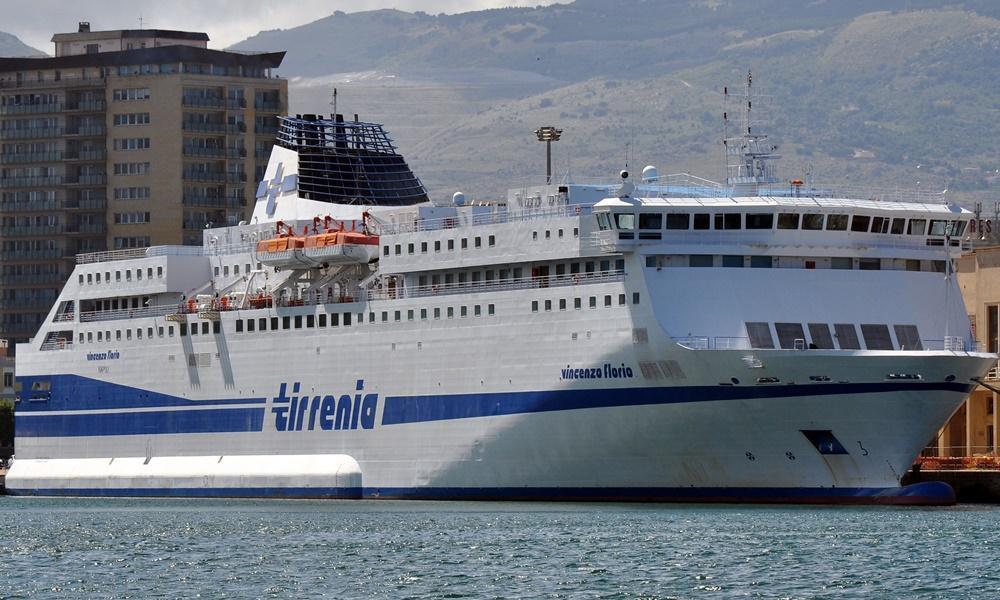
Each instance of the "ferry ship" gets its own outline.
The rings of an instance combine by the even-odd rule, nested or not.
[[[250,222],[205,230],[203,247],[162,246],[79,255],[74,272],[35,338],[17,348],[16,458],[5,480],[8,493],[41,495],[686,501],[833,503],[948,504],[955,498],[947,484],[899,485],[911,462],[997,359],[977,349],[950,264],[960,253],[971,213],[935,194],[867,191],[776,179],[773,146],[748,126],[726,144],[731,170],[724,186],[686,175],[661,177],[649,166],[636,183],[625,171],[614,185],[550,184],[515,188],[501,201],[433,201],[379,124],[301,114],[283,119]]]

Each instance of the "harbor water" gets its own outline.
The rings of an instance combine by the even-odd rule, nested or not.
[[[0,497],[0,598],[88,597],[113,598],[310,598],[314,597],[451,598],[565,597],[570,598],[1000,598],[1000,574],[995,567],[1000,544],[1000,506],[963,506],[944,508],[720,506],[526,503],[451,503],[447,502],[62,499]]]

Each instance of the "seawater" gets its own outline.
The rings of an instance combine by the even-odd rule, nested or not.
[[[452,503],[448,502],[53,499],[0,497],[0,598],[84,597],[111,598],[362,598],[1000,598],[1000,507],[962,506],[944,509],[514,503]]]

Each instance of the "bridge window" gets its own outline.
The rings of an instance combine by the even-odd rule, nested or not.
[[[922,342],[916,325],[894,325],[894,330],[896,338],[901,350],[923,350]]]
[[[672,213],[666,215],[666,229],[671,230],[685,230],[689,229],[690,215],[686,213]]]
[[[242,333],[243,331],[243,322],[240,318],[235,321],[235,332],[238,333]]]
[[[884,234],[888,233],[888,229],[890,221],[890,219],[885,217],[872,217],[871,224],[870,232]]]
[[[799,228],[799,214],[795,213],[780,213],[778,216],[777,227],[778,229],[787,230],[794,230]]]
[[[746,322],[745,324],[751,347],[757,349],[774,349],[773,337],[772,337],[769,324],[765,322]]]
[[[883,324],[861,324],[861,330],[868,350],[894,350],[889,331],[888,326]]]
[[[615,215],[615,219],[616,227],[620,230],[630,231],[635,229],[635,215],[630,213],[619,213]]]
[[[808,329],[812,342],[812,346],[819,349],[834,349],[833,339],[830,332],[829,325],[825,323],[808,323]]]
[[[930,220],[929,235],[938,236],[944,236],[949,234],[949,222],[942,220]]]
[[[773,264],[773,259],[769,256],[750,256],[750,268],[772,268]]]
[[[966,225],[966,221],[952,221],[951,236],[959,236],[963,235]]]
[[[639,229],[662,229],[662,213],[640,213],[639,218]]]
[[[731,230],[740,229],[742,225],[742,213],[721,213],[715,215],[715,222],[714,229],[718,230],[720,229]]]
[[[854,215],[851,224],[851,232],[867,232],[870,224],[871,218],[865,215]]]
[[[821,230],[823,226],[824,214],[804,214],[802,217],[802,230]]]
[[[891,221],[890,233],[894,235],[901,235],[904,233],[906,220],[902,218],[896,218]]]
[[[856,329],[854,324],[834,324],[834,330],[840,350],[860,350],[861,348]]]
[[[846,231],[848,226],[849,215],[843,214],[832,214],[827,216],[826,229],[830,231]]]
[[[853,269],[853,259],[849,257],[831,257],[831,269],[848,270]]]
[[[863,258],[859,260],[859,270],[881,270],[881,259],[875,258]]]
[[[754,213],[746,215],[746,229],[772,229],[774,221],[774,213]]]
[[[927,221],[924,219],[911,219],[909,223],[908,234],[911,235],[926,235],[926,227]]]
[[[781,349],[804,349],[805,336],[803,328],[800,323],[775,323],[775,330],[777,334]],[[798,340],[799,346],[795,346]]]

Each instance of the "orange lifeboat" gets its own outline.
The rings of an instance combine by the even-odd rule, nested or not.
[[[283,252],[304,247],[306,238],[302,237],[283,236],[260,241],[257,245],[257,252]]]

